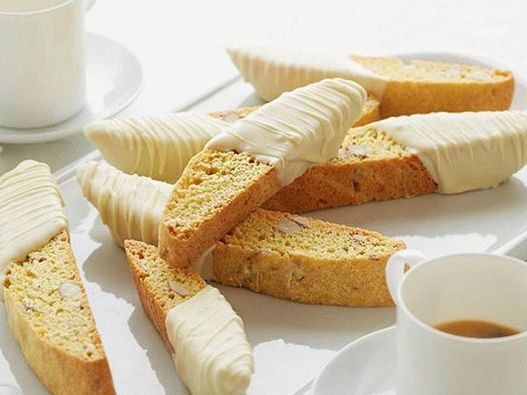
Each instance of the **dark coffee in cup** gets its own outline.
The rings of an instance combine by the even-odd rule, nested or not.
[[[498,323],[480,320],[455,320],[438,324],[433,327],[439,330],[454,335],[467,337],[480,338],[496,338],[510,336],[520,333],[520,331],[514,328],[503,325]]]

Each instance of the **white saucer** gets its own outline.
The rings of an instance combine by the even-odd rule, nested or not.
[[[352,395],[395,395],[394,385],[396,362],[396,346],[395,327],[392,326],[367,335],[351,343],[338,352],[326,366],[313,384],[311,395],[339,395],[343,394]]]
[[[112,116],[126,107],[136,98],[141,89],[143,82],[143,74],[140,62],[131,52],[120,44],[106,37],[88,31],[87,38],[87,102],[85,107],[73,117],[61,123],[49,127],[30,129],[17,129],[0,127],[0,143],[39,143],[59,140],[80,133],[86,124]]]

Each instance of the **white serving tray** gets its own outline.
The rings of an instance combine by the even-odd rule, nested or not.
[[[126,264],[124,252],[112,243],[109,232],[101,222],[97,212],[83,197],[73,175],[76,164],[99,156],[94,153],[56,174],[65,200],[74,250],[109,360],[118,394],[186,394],[185,390],[179,381],[171,359],[162,341],[142,310]],[[250,394],[300,394],[306,391],[309,382],[336,351],[353,340],[368,333],[393,324],[395,316],[394,308],[355,308],[303,305],[253,293],[247,290],[218,286],[244,321],[249,340],[255,348],[256,370],[250,390]],[[409,247],[418,249],[431,256],[468,251],[493,251],[527,231],[527,168],[496,189],[472,192],[453,196],[432,195],[312,212],[312,216],[333,222],[362,227],[404,240]],[[8,329],[4,308],[0,306],[0,395],[7,386],[21,389],[24,394],[35,395],[47,393],[25,361],[17,344]],[[186,108],[199,111],[219,110],[259,104],[250,86],[237,80],[192,103]],[[407,57],[476,63],[496,67],[496,63],[472,57],[440,53],[415,53]],[[513,108],[527,109],[527,89],[516,73],[517,85]]]

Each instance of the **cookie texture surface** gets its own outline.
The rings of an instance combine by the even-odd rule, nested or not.
[[[258,209],[225,236],[216,246],[211,254],[212,269],[215,281],[225,285],[245,287],[253,291],[285,299],[303,303],[362,307],[389,306],[393,304],[386,286],[384,271],[387,259],[395,252],[406,247],[403,242],[391,239],[374,232],[285,213]]]
[[[37,251],[30,253],[24,261],[11,263],[8,267],[2,286],[9,325],[28,363],[51,393],[56,394],[115,394],[109,366],[79,274],[71,248],[67,231],[63,231]]]
[[[415,60],[405,63],[398,58],[388,57],[352,56],[354,60],[370,70],[388,79],[380,105],[380,114],[382,119],[393,116],[444,111],[449,112],[500,110],[506,110],[510,107],[514,91],[514,79],[512,74],[509,70],[489,69],[471,65]]]

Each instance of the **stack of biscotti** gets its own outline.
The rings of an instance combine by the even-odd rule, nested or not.
[[[386,306],[392,303],[384,278],[384,269],[387,259],[396,251],[405,247],[403,243],[369,231],[279,212],[257,209],[218,241],[212,250],[192,264],[194,269],[206,279],[232,286],[242,286],[257,292],[303,303],[354,306]],[[169,196],[169,184],[163,184],[151,179],[126,174],[104,163],[90,162],[78,168],[77,177],[84,195],[99,211],[103,221],[110,229],[115,241],[121,245],[127,240],[138,240],[157,246],[157,235],[143,229],[156,229],[159,225],[161,212]],[[112,195],[107,193],[107,185],[119,185],[124,187],[113,189]],[[141,194],[133,193],[140,184]]]
[[[165,208],[159,234],[159,251],[162,258],[175,266],[188,266],[224,235],[280,189],[302,174],[310,166],[323,163],[335,156],[349,126],[360,114],[366,99],[366,93],[358,84],[340,79],[329,79],[286,93],[276,100],[261,107],[211,139],[205,149],[192,159],[177,182]]]
[[[273,100],[282,93],[325,78],[341,77],[356,81],[362,85],[380,100],[380,113],[382,118],[393,116],[444,111],[451,112],[497,110],[506,110],[510,106],[514,90],[514,81],[511,71],[484,68],[471,65],[415,60],[405,63],[399,59],[391,57],[356,56],[336,53],[320,54],[266,47],[244,46],[227,49],[231,59],[245,80],[253,85],[257,93],[265,100]]]
[[[137,241],[127,240],[125,246],[130,269],[144,309],[165,342],[173,357],[179,375],[193,395],[241,395],[246,393],[254,368],[254,363],[251,348],[246,338],[242,321],[218,290],[206,284],[202,278],[190,268],[175,268],[159,257],[156,247]]]
[[[438,182],[422,160],[417,155],[411,144],[406,144],[385,133],[387,126],[393,125],[406,130],[411,134],[417,124],[420,130],[428,130],[431,137],[438,135],[436,123],[441,122],[441,128],[460,128],[460,135],[473,136],[469,142],[460,144],[460,148],[467,149],[478,141],[483,142],[491,136],[505,135],[508,130],[518,129],[520,133],[517,137],[518,142],[524,141],[526,132],[525,117],[523,112],[497,112],[435,113],[402,117],[394,117],[364,126],[350,129],[336,157],[324,164],[310,167],[305,173],[279,191],[262,206],[267,209],[298,213],[318,209],[383,200],[417,196],[438,191]],[[505,144],[499,139],[494,142],[494,151],[502,146],[509,151],[501,151],[504,159],[511,157],[522,157],[521,150],[516,155],[511,151],[522,144],[512,142]],[[524,165],[521,160],[509,173],[503,175],[501,182]],[[488,150],[487,162],[494,163],[496,158],[492,150]],[[478,130],[485,130],[486,124],[490,128],[486,135],[478,136]],[[498,161],[493,168],[500,169],[503,161]],[[468,181],[466,190],[474,189]]]
[[[84,130],[85,135],[100,151],[107,162],[127,173],[140,175],[171,183],[175,183],[181,175],[189,160],[196,154],[201,151],[207,142],[214,136],[257,109],[257,106],[233,110],[217,112],[207,114],[181,113],[110,119],[88,125]],[[379,119],[379,102],[370,95],[367,101],[363,107],[361,115],[355,120],[351,126],[360,126]]]
[[[110,370],[71,248],[65,215],[62,210],[62,198],[46,164],[25,160],[15,168],[0,177],[0,268],[4,274],[1,291],[4,298],[9,325],[28,363],[49,391],[54,394],[113,394],[114,390]]]

